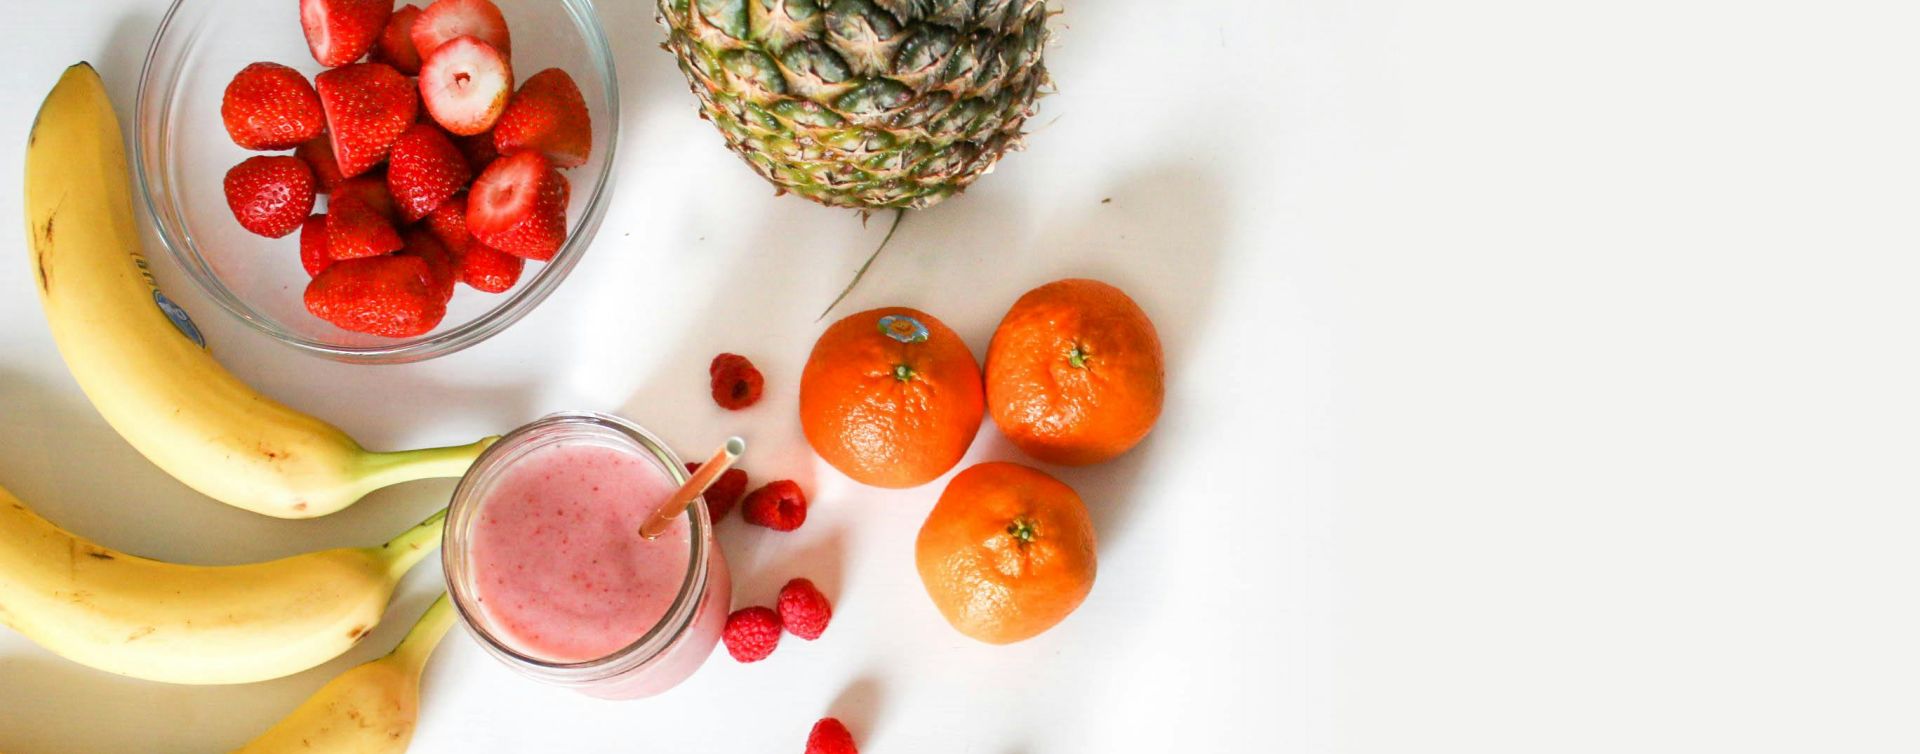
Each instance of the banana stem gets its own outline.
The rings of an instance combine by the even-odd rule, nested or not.
[[[367,492],[404,482],[422,479],[456,477],[463,475],[482,451],[498,440],[498,436],[491,436],[466,445],[369,454],[363,457],[360,481],[363,491]]]
[[[397,665],[412,677],[418,677],[430,656],[453,622],[456,614],[448,595],[444,593],[431,605],[386,660]]]
[[[448,513],[447,509],[442,508],[428,518],[379,547],[379,556],[387,561],[389,579],[396,582],[422,560],[440,544],[444,535],[444,521]]]

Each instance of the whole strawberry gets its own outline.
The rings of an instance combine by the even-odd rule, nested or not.
[[[502,293],[512,288],[521,276],[525,263],[523,258],[505,253],[474,241],[469,245],[465,253],[458,258],[460,280],[476,290],[491,293]]]
[[[445,247],[431,232],[422,228],[415,228],[408,231],[403,238],[405,245],[400,255],[417,257],[426,263],[430,274],[427,282],[435,297],[443,304],[452,298],[458,274],[455,262]]]
[[[386,27],[393,8],[393,0],[300,0],[299,9],[301,24],[313,58],[323,66],[334,67],[350,64],[367,54]]]
[[[353,196],[337,194],[330,200],[327,216],[327,244],[330,253],[336,261],[379,256],[402,248],[404,243],[395,228],[376,210],[363,201]]]
[[[495,145],[500,154],[508,155],[525,150],[540,150],[558,168],[571,168],[585,164],[591,151],[592,134],[589,115],[583,95],[574,80],[565,72],[556,68],[549,68],[530,76],[513,96],[493,129]]]
[[[293,148],[320,135],[325,125],[325,117],[316,90],[301,73],[289,67],[269,62],[258,62],[246,66],[227,85],[222,99],[221,114],[226,130],[235,143],[245,149],[263,151]]]
[[[467,200],[465,196],[455,196],[434,209],[425,219],[424,224],[446,247],[457,258],[466,253],[472,241],[466,226]]]
[[[416,123],[398,138],[391,149],[387,171],[387,185],[404,223],[411,223],[426,217],[468,185],[472,176],[465,157],[440,129],[429,123]]]
[[[429,287],[432,273],[425,261],[416,256],[390,255],[337,262],[321,271],[309,284],[305,292],[305,307],[316,316],[345,330],[395,338],[416,336],[431,331],[445,315],[445,302]]]
[[[275,238],[284,237],[299,229],[313,209],[315,200],[314,180],[311,171],[303,160],[288,156],[256,156],[246,160],[228,171],[224,180],[224,191],[228,205],[238,222],[247,230],[258,235]]]
[[[301,262],[309,277],[314,277],[336,262],[328,248],[326,222],[326,214],[315,214],[306,219],[301,227],[299,241]]]
[[[390,66],[377,63],[362,63],[329,70],[316,76],[316,87],[325,115],[332,142],[333,153],[344,177],[357,176],[385,160],[392,145],[417,119],[419,107],[418,91],[412,82]]]
[[[370,55],[371,62],[381,62],[392,66],[403,74],[412,75],[417,74],[421,66],[421,58],[411,38],[411,29],[422,11],[414,5],[406,5],[393,11],[382,33],[376,40]]]
[[[295,150],[294,155],[307,162],[316,180],[316,189],[318,193],[327,194],[347,180],[342,173],[332,150],[331,140],[322,134],[301,144]]]
[[[475,181],[469,192],[467,229],[476,240],[499,250],[536,261],[549,261],[563,244],[566,236],[566,208],[570,193],[569,184],[540,152],[528,151],[495,160]]]

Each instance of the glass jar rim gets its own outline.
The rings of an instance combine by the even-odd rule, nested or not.
[[[513,454],[535,442],[547,442],[572,436],[614,437],[633,444],[641,453],[662,466],[676,486],[685,483],[688,473],[676,454],[655,436],[625,418],[598,412],[572,411],[549,414],[507,433],[481,454],[457,485],[447,514],[441,556],[449,595],[469,634],[496,658],[540,680],[562,684],[590,683],[616,677],[650,662],[673,646],[693,625],[709,578],[709,548],[713,546],[704,500],[697,497],[684,514],[688,516],[689,562],[680,589],[664,614],[645,634],[607,656],[578,662],[554,662],[521,652],[494,635],[485,625],[487,621],[472,604],[476,601],[468,585],[467,539],[474,513],[498,473],[515,458]]]

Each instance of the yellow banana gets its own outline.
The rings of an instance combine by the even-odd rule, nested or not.
[[[418,717],[419,681],[427,659],[454,620],[455,612],[444,593],[426,612],[391,654],[356,667],[330,681],[280,722],[232,754],[399,754],[408,748]]]
[[[5,490],[0,488],[0,621],[42,646],[75,662],[122,675],[179,684],[234,684],[274,679],[311,668],[344,653],[380,621],[398,580],[440,543],[444,510],[381,546],[325,550],[263,563],[228,566],[197,566],[160,562],[115,551],[76,536],[43,519]]]
[[[417,479],[460,475],[494,437],[464,446],[386,453],[368,452],[341,430],[259,394],[215,362],[188,316],[157,289],[140,252],[125,154],[116,118],[98,75],[84,63],[69,68],[45,100],[31,131],[26,162],[25,203],[35,283],[58,348],[83,391],[111,426],[153,463],[196,490],[230,505],[281,518],[310,518],[338,511],[379,487]]]

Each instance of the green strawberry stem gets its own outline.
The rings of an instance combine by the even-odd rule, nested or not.
[[[815,321],[821,321],[850,294],[862,279],[879,255],[887,246],[900,226],[906,214],[907,209],[897,209],[895,218],[882,242],[872,253],[857,271],[855,275],[839,295]]]
[[[399,666],[411,677],[418,678],[431,654],[452,624],[456,614],[449,597],[444,593],[430,606],[386,660]]]
[[[438,547],[444,536],[444,521],[448,512],[446,508],[442,508],[418,524],[380,546],[378,555],[387,562],[389,579],[396,582],[430,553]]]
[[[369,454],[363,458],[360,482],[363,489],[367,492],[400,483],[422,479],[456,477],[463,475],[482,451],[498,440],[498,436],[489,436],[471,444],[463,445]]]

